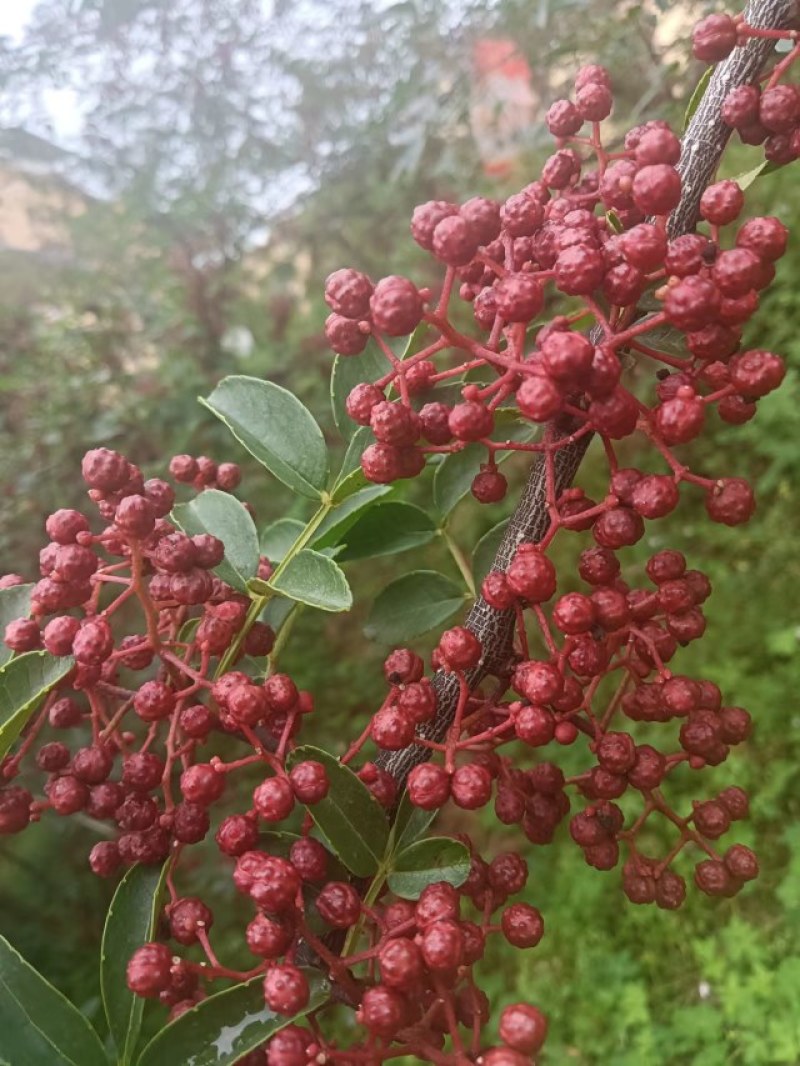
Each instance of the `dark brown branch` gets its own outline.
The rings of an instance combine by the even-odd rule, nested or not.
[[[670,238],[693,231],[697,223],[702,192],[713,179],[731,132],[721,119],[721,105],[732,88],[754,82],[774,49],[774,40],[753,37],[716,67],[701,101],[682,139],[682,152],[678,168],[684,181],[681,201],[667,222]],[[464,624],[480,639],[483,651],[481,663],[467,676],[473,689],[489,674],[506,680],[510,675],[515,612],[494,610],[480,597],[473,606]],[[513,513],[493,564],[494,569],[505,571],[521,541],[539,542],[550,526],[545,483],[546,462],[543,455],[533,465],[523,494]],[[439,670],[432,682],[437,695],[437,712],[433,721],[419,731],[425,739],[442,742],[453,719],[459,693],[458,679]],[[782,29],[792,25],[797,17],[797,0],[752,0],[744,15],[749,24],[759,28]],[[591,440],[590,433],[553,453],[556,496],[570,486]],[[376,763],[391,773],[402,790],[412,768],[428,759],[430,750],[418,744],[399,751],[381,753]],[[551,426],[557,438],[574,431],[576,426]]]

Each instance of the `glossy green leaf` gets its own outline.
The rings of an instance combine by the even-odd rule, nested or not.
[[[401,798],[393,824],[392,850],[395,855],[418,840],[431,824],[438,814],[437,810],[432,811],[424,810],[412,804],[406,790]]]
[[[310,412],[291,392],[273,383],[246,376],[231,376],[224,379],[207,399],[201,401],[225,423],[236,438],[255,458],[288,487],[307,497],[318,498],[326,486],[329,472],[328,454],[322,432]]]
[[[494,560],[508,524],[508,519],[504,519],[486,532],[476,544],[472,557],[472,569],[475,584],[478,588],[492,568]]]
[[[305,524],[298,519],[282,518],[272,523],[263,529],[259,536],[259,545],[261,553],[267,557],[271,563],[278,563],[284,558],[305,528]]]
[[[74,665],[72,657],[55,657],[44,651],[36,651],[19,655],[7,663],[0,671],[0,759],[7,753],[47,693],[70,672]]]
[[[288,598],[325,611],[338,612],[349,610],[353,603],[351,589],[341,568],[329,557],[311,549],[304,549],[288,562],[285,569],[268,583],[270,587]]]
[[[682,128],[682,132],[685,132],[698,108],[707,88],[714,70],[714,66],[709,66],[704,72],[697,84],[691,96],[684,115]]]
[[[107,914],[101,946],[100,975],[101,992],[108,1025],[117,1049],[119,1066],[125,1066],[132,1061],[140,1032],[145,1000],[129,991],[126,981],[127,964],[134,951],[144,943],[153,939],[159,911],[166,865],[161,867],[138,864],[129,869],[117,887]]]
[[[332,511],[328,515],[319,528],[313,539],[312,544],[317,550],[337,544],[343,539],[344,535],[353,525],[367,508],[371,508],[377,501],[384,498],[394,490],[389,485],[368,485],[346,499]]]
[[[264,1005],[263,976],[256,977],[205,999],[160,1031],[146,1047],[137,1061],[137,1066],[231,1066],[283,1028],[323,1005],[329,997],[330,985],[317,969],[303,969],[311,990],[309,1004],[304,1011],[293,1017],[280,1016]]]
[[[402,898],[416,900],[428,885],[444,881],[458,888],[468,877],[470,866],[470,852],[464,844],[454,839],[445,837],[431,837],[412,844],[394,857],[387,880],[390,890]]]
[[[258,536],[253,520],[245,506],[229,493],[209,488],[188,503],[176,505],[172,512],[172,520],[189,536],[209,533],[221,540],[226,548],[222,563],[213,570],[220,578],[239,591],[246,591],[247,581],[257,573],[260,554]]]
[[[376,504],[362,513],[343,538],[345,546],[339,557],[342,561],[396,554],[430,542],[437,534],[436,526],[426,512],[413,504],[393,500]]]
[[[450,579],[435,571],[416,571],[405,575],[393,582],[380,592],[375,600],[364,633],[369,638],[383,643],[392,644],[405,642],[447,622],[455,612],[463,607],[466,597],[464,591]]]
[[[348,768],[327,752],[309,745],[295,748],[286,762],[291,767],[304,760],[313,760],[324,764],[329,783],[329,792],[323,800],[308,807],[308,811],[333,852],[354,875],[364,878],[375,873],[385,853],[389,832],[389,826],[385,813],[362,781]]]
[[[9,661],[14,653],[3,641],[3,636],[7,625],[12,621],[23,618],[28,618],[30,614],[32,584],[22,584],[0,590],[0,668]]]
[[[346,409],[346,399],[352,389],[358,384],[364,382],[374,382],[389,372],[390,366],[386,358],[371,340],[363,352],[356,356],[346,356],[337,355],[334,361],[331,377],[331,402],[335,423],[342,436],[349,440],[360,427],[348,416]]]
[[[108,1061],[97,1034],[84,1016],[16,951],[6,939],[0,936],[0,1061],[11,1066],[107,1066]]]

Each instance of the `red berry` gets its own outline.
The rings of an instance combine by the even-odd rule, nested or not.
[[[535,545],[524,543],[518,548],[506,574],[508,585],[514,594],[533,603],[543,603],[554,594],[556,587],[556,574],[554,564]]]
[[[507,274],[494,287],[497,312],[505,320],[511,322],[528,322],[539,314],[544,304],[544,294],[542,284],[528,274]]]
[[[411,281],[401,276],[390,276],[380,280],[376,285],[370,301],[370,307],[376,327],[391,336],[402,336],[411,333],[420,322],[423,312],[423,302],[419,292]]]
[[[467,220],[462,215],[451,215],[438,222],[433,231],[432,242],[432,250],[435,256],[443,262],[452,267],[464,266],[472,260],[480,243],[478,235]]]
[[[175,709],[176,699],[175,693],[165,683],[158,681],[148,681],[143,684],[134,697],[133,706],[137,715],[145,721],[154,722],[170,716]]]
[[[760,258],[769,262],[773,262],[782,257],[785,252],[788,239],[788,229],[775,217],[760,217],[751,219],[744,223],[737,235],[736,242],[737,247],[750,249]]]
[[[265,780],[254,789],[253,796],[253,805],[258,814],[266,821],[273,823],[282,821],[290,815],[294,807],[295,799],[291,783],[288,778],[275,776]]]
[[[216,771],[212,765],[198,763],[186,769],[182,774],[180,780],[181,791],[187,801],[207,806],[214,802],[222,795],[225,785],[225,775]]]
[[[245,940],[248,948],[253,954],[266,959],[274,959],[284,954],[290,946],[294,938],[294,930],[292,926],[286,919],[259,914],[248,924],[245,933]]]
[[[358,894],[353,886],[343,882],[329,882],[320,892],[316,901],[316,907],[323,919],[335,928],[343,929],[355,925],[361,912],[361,902]]]
[[[754,512],[756,506],[753,492],[748,482],[740,478],[719,479],[706,495],[706,511],[713,520],[731,526],[742,524],[748,521]]]
[[[506,478],[497,469],[487,469],[478,473],[473,480],[471,487],[472,494],[480,503],[487,504],[499,502],[505,497],[508,486]]]
[[[701,20],[695,25],[692,35],[692,47],[694,56],[699,60],[710,63],[715,63],[727,57],[736,45],[738,33],[736,24],[730,16],[723,14],[712,14]]]
[[[360,354],[366,346],[369,336],[367,329],[362,327],[361,323],[332,312],[326,319],[324,327],[325,337],[331,349],[338,354],[345,356],[354,356]]]
[[[735,180],[723,180],[708,186],[702,194],[700,202],[700,215],[713,225],[721,226],[729,224],[739,216],[744,205],[744,193]]]
[[[601,252],[596,249],[581,245],[577,245],[560,252],[555,264],[555,281],[558,288],[567,295],[589,295],[601,285],[605,272],[605,262]]]
[[[34,797],[26,789],[16,786],[0,789],[0,835],[14,834],[26,828],[30,820],[30,807]]]
[[[491,797],[492,779],[488,770],[475,762],[458,768],[453,775],[451,783],[451,791],[453,800],[456,805],[465,809],[472,810],[486,805]]]
[[[369,304],[373,287],[366,275],[351,269],[340,269],[329,275],[325,282],[325,300],[335,313],[353,319],[359,320],[367,318],[369,314]]]
[[[183,945],[188,945],[198,942],[197,930],[208,930],[213,924],[213,915],[211,911],[200,899],[193,897],[185,897],[174,902],[168,909],[168,916],[171,936]]]
[[[83,458],[81,466],[83,478],[90,487],[107,492],[112,492],[123,487],[129,478],[129,465],[126,459],[118,453],[106,448],[99,448],[87,452]]]
[[[548,375],[527,376],[517,390],[517,403],[522,414],[536,422],[547,422],[561,410],[564,400],[560,389]]]
[[[295,795],[299,801],[305,804],[312,804],[320,802],[327,795],[329,783],[325,769],[321,763],[311,760],[307,760],[296,765],[290,772],[289,779]]]
[[[408,1015],[408,1006],[402,995],[395,989],[381,985],[375,985],[364,992],[356,1019],[376,1036],[391,1039],[406,1023]]]
[[[481,655],[481,645],[477,637],[464,627],[458,626],[446,631],[441,637],[438,648],[441,659],[450,670],[467,670],[477,665]]]
[[[556,137],[563,138],[569,137],[577,133],[583,124],[583,118],[571,101],[565,99],[554,102],[549,109],[545,117],[545,121],[551,134]]]
[[[154,998],[169,987],[171,978],[172,956],[167,946],[159,943],[148,943],[136,950],[127,965],[126,975],[128,988],[136,994],[143,997]]]
[[[410,940],[398,937],[385,942],[381,948],[378,957],[382,982],[391,988],[409,992],[418,990],[424,978],[424,965],[419,947]]]
[[[433,237],[435,229],[443,219],[458,216],[459,210],[458,205],[445,201],[429,201],[416,207],[413,212],[411,223],[411,230],[412,236],[417,243],[427,251],[433,251]]]
[[[681,179],[674,167],[666,164],[655,164],[642,167],[637,173],[633,180],[632,193],[635,204],[644,213],[650,215],[666,215],[674,209],[680,200],[681,190]]]
[[[423,763],[413,769],[409,775],[407,785],[409,797],[412,804],[425,810],[435,810],[444,805],[450,795],[450,777],[443,767],[430,763]]]
[[[501,925],[503,934],[510,944],[519,948],[526,948],[535,947],[540,941],[544,933],[544,925],[542,917],[539,911],[526,903],[515,903],[504,910],[501,920]]]
[[[539,1051],[545,1042],[548,1026],[547,1018],[540,1010],[527,1004],[520,1003],[505,1008],[500,1016],[499,1033],[502,1040],[513,1049],[531,1055]]]
[[[279,1014],[286,1016],[298,1014],[307,1006],[310,996],[310,991],[306,977],[297,967],[287,964],[273,966],[267,973],[264,979],[264,994],[266,1005]]]

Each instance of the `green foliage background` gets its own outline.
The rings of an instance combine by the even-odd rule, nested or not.
[[[153,221],[145,209],[148,173],[120,190],[113,208],[100,200],[75,225],[76,261],[45,272],[14,257],[0,259],[0,468],[2,569],[34,572],[42,519],[53,507],[80,504],[76,469],[83,449],[101,440],[120,448],[155,474],[175,450],[237,458],[225,433],[194,400],[226,372],[259,373],[293,389],[325,420],[330,357],[320,342],[322,277],[343,261],[376,274],[410,270],[423,279],[428,266],[404,234],[413,202],[479,191],[499,196],[526,180],[543,151],[535,136],[508,188],[483,178],[468,138],[441,135],[466,113],[468,81],[442,31],[446,16],[462,49],[476,34],[500,31],[515,35],[542,83],[561,63],[578,62],[580,27],[589,17],[597,37],[580,52],[620,72],[621,114],[677,116],[698,71],[652,61],[657,8],[622,10],[614,3],[532,3],[350,5],[340,2],[364,33],[394,32],[399,55],[372,54],[387,87],[379,108],[360,113],[365,86],[344,62],[289,55],[305,90],[294,137],[280,147],[289,160],[302,158],[303,133],[335,130],[349,149],[333,160],[315,157],[316,181],[295,206],[270,218],[269,257],[254,282],[242,242],[216,259],[209,221],[219,209],[218,191],[189,186]],[[622,897],[617,876],[589,870],[563,830],[552,847],[528,850],[532,873],[526,896],[544,912],[548,935],[533,953],[508,952],[497,944],[482,969],[482,986],[497,1006],[527,998],[551,1016],[551,1038],[542,1062],[583,1066],[766,1066],[800,1063],[800,666],[800,564],[797,551],[800,439],[799,243],[794,241],[748,341],[785,354],[791,369],[782,390],[760,402],[757,420],[739,429],[718,424],[695,453],[706,470],[753,479],[760,507],[751,525],[734,531],[708,524],[696,500],[675,515],[667,541],[709,572],[714,586],[706,639],[680,654],[680,669],[717,680],[728,700],[750,708],[757,724],[754,739],[704,779],[705,796],[734,781],[752,791],[752,817],[728,838],[758,847],[763,877],[733,901],[713,901],[694,895],[678,914],[632,907]],[[27,958],[99,1023],[96,961],[103,916],[113,887],[90,876],[84,865],[93,829],[47,817],[39,827],[1,845],[0,928]],[[380,648],[365,642],[361,630],[373,595],[402,570],[435,566],[458,575],[439,541],[397,558],[347,566],[357,604],[348,621],[304,614],[296,625],[284,664],[321,703],[314,742],[334,746],[355,729],[380,694]],[[217,939],[221,955],[235,959],[242,912],[212,845],[204,887],[218,903]],[[766,176],[754,185],[748,210],[773,212],[800,232],[794,172]],[[292,510],[287,496],[249,469],[243,493],[255,503],[261,525]],[[467,551],[504,512],[460,504],[450,530]],[[488,854],[519,845],[512,831],[485,817],[477,836]],[[256,339],[253,356],[243,362],[221,340],[230,325],[248,325]],[[630,555],[633,571],[648,553],[668,543],[658,526]],[[758,162],[752,151],[736,148],[727,167],[735,174]],[[698,782],[687,772],[673,796],[686,807]],[[203,265],[171,255],[174,241],[209,257]],[[40,60],[66,49],[56,34],[41,37]],[[430,483],[403,490],[414,503],[429,504]],[[591,451],[580,480],[590,488],[600,469]],[[237,240],[247,216],[230,206]],[[518,486],[525,469],[515,458],[507,469]],[[42,315],[42,304],[60,307],[59,315]],[[43,4],[44,13],[57,17],[59,4]],[[311,253],[307,270],[298,264],[302,251]],[[457,72],[444,89],[441,74]],[[447,829],[463,828],[454,814]]]

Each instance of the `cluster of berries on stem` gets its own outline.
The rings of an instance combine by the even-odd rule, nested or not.
[[[135,863],[168,863],[162,935],[133,953],[126,976],[132,991],[167,1005],[173,1019],[203,999],[216,981],[262,979],[265,1003],[287,1019],[303,1014],[311,996],[304,959],[323,967],[359,1024],[350,1047],[341,1050],[316,1012],[285,1027],[244,1061],[250,1066],[379,1063],[405,1053],[441,1066],[526,1066],[545,1042],[547,1019],[533,1005],[515,1004],[501,1012],[497,1047],[484,1046],[489,1005],[475,971],[493,935],[520,949],[534,949],[544,934],[544,918],[528,898],[528,863],[512,841],[548,846],[562,822],[592,868],[619,869],[628,900],[675,910],[686,898],[685,856],[694,854],[693,883],[709,896],[732,896],[759,873],[756,855],[741,843],[717,843],[747,811],[747,795],[733,784],[676,812],[668,796],[675,777],[719,765],[751,731],[750,713],[726,702],[715,682],[676,671],[679,649],[703,637],[710,580],[671,547],[652,552],[640,577],[623,572],[624,551],[642,540],[649,524],[675,512],[684,493],[701,493],[709,520],[737,527],[755,513],[754,491],[742,477],[698,472],[683,447],[701,436],[714,414],[732,427],[748,422],[785,374],[780,355],[741,343],[787,244],[787,230],[776,217],[741,219],[745,195],[735,180],[714,181],[701,196],[697,229],[676,234],[669,224],[684,195],[680,140],[664,121],[647,122],[610,147],[602,126],[614,106],[609,74],[597,65],[579,70],[572,98],[555,101],[545,119],[557,145],[538,178],[505,200],[430,201],[414,210],[410,233],[444,270],[437,292],[394,274],[374,282],[356,269],[338,269],[326,282],[327,338],[337,354],[356,361],[369,342],[386,356],[386,372],[351,389],[346,412],[375,436],[360,458],[365,478],[380,484],[416,477],[431,463],[476,444],[485,454],[471,491],[480,503],[498,503],[508,490],[498,462],[511,451],[540,457],[545,469],[544,536],[519,542],[508,566],[491,570],[480,589],[487,607],[513,618],[513,648],[506,670],[471,681],[488,650],[483,635],[459,624],[442,634],[427,665],[412,649],[394,649],[385,660],[386,698],[342,757],[391,816],[405,784],[410,807],[422,812],[493,807],[513,846],[487,860],[469,838],[470,867],[464,883],[432,882],[415,901],[393,895],[380,878],[367,887],[352,881],[313,830],[313,809],[327,797],[331,782],[322,761],[292,759],[301,729],[313,737],[314,697],[277,669],[274,631],[252,611],[251,600],[215,575],[226,547],[211,534],[189,535],[170,521],[176,490],[107,448],[87,452],[82,471],[101,529],[76,509],[51,514],[29,613],[6,626],[4,644],[16,655],[38,650],[75,660],[0,765],[0,833],[16,833],[45,815],[86,814],[109,830],[88,856],[93,872],[106,878]],[[781,166],[800,154],[800,90],[785,79],[799,50],[795,32],[757,30],[740,16],[711,15],[695,28],[694,55],[714,63],[751,38],[787,38],[792,48],[757,81],[732,88],[722,107],[723,122]],[[184,854],[211,833],[251,916],[242,934],[254,964],[242,971],[220,962],[209,938],[215,916],[206,901],[178,889]],[[559,452],[598,437],[608,480],[600,499],[557,482]],[[200,492],[238,487],[238,466],[184,455],[169,463],[173,481]],[[437,672],[455,683],[458,698],[444,736],[433,737]],[[580,537],[577,573],[558,573],[550,555],[554,539]],[[426,753],[404,780],[386,769],[386,756],[415,746]],[[555,753],[576,744],[586,753],[581,770],[566,776]],[[264,834],[281,826],[299,830],[284,849]],[[626,465],[631,440],[641,445],[639,466]],[[27,787],[38,771],[44,783],[38,798]],[[393,342],[414,335],[402,357]],[[264,557],[258,575],[268,580],[273,568]],[[255,783],[235,793],[232,776]],[[8,574],[0,587],[20,585],[23,578]],[[509,438],[511,420],[529,431]]]

